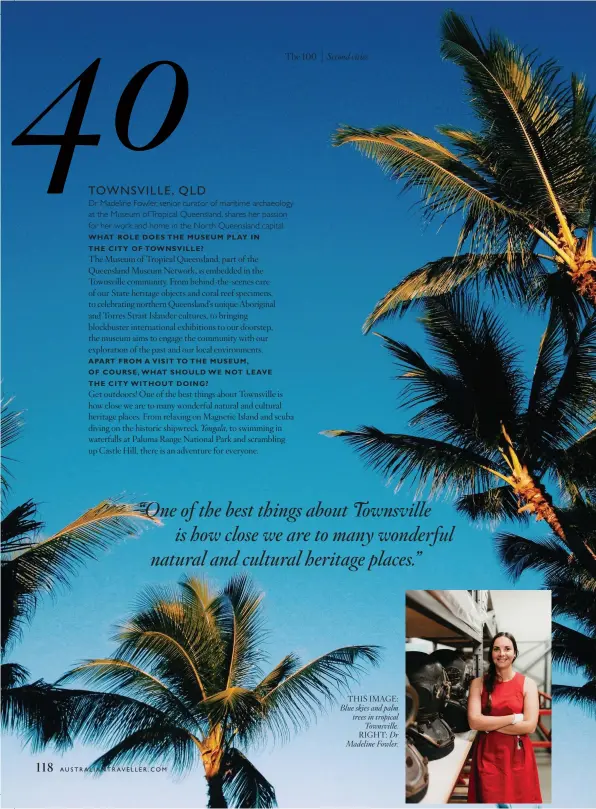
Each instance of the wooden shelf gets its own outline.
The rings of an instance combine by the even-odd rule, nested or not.
[[[430,761],[428,765],[429,773],[429,788],[420,805],[442,805],[447,804],[457,780],[467,758],[477,731],[471,730],[463,733],[455,734],[455,742],[454,749],[447,757],[434,761]]]

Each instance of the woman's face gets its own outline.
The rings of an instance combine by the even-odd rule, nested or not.
[[[504,669],[512,665],[515,658],[515,652],[512,641],[505,637],[499,637],[494,642],[492,649],[492,659],[497,669]]]

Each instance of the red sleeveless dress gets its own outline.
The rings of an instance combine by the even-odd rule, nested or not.
[[[528,735],[513,736],[494,731],[488,732],[478,731],[474,744],[468,795],[468,803],[502,803],[541,804],[542,801],[535,755]],[[491,716],[503,716],[523,712],[524,697],[523,692],[525,677],[517,672],[511,681],[496,683],[492,695],[492,703]],[[483,689],[482,696],[482,708],[486,708],[488,693]]]

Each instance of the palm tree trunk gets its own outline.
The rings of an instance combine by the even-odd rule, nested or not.
[[[209,809],[227,809],[228,805],[223,792],[223,780],[222,775],[218,773],[219,774],[207,778],[208,790],[208,805]]]
[[[223,732],[221,726],[215,725],[206,738],[197,742],[200,752],[208,787],[208,809],[227,809],[227,804],[223,790],[223,779],[222,766],[223,752],[222,740]]]

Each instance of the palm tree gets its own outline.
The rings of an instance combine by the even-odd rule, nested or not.
[[[369,130],[343,125],[334,136],[335,146],[350,143],[377,162],[392,179],[403,180],[406,188],[420,188],[425,218],[464,216],[455,255],[433,261],[408,275],[379,301],[364,325],[364,330],[393,313],[403,311],[416,300],[445,293],[481,278],[492,287],[525,301],[552,304],[553,310],[572,334],[578,321],[596,304],[596,260],[594,256],[594,230],[596,219],[596,130],[593,113],[595,100],[582,80],[573,75],[569,83],[559,83],[557,65],[551,60],[540,63],[534,53],[528,54],[493,32],[485,43],[458,14],[449,10],[442,20],[441,55],[463,69],[471,108],[480,127],[476,132],[449,126],[436,127],[448,145],[397,126],[384,126]]]
[[[511,577],[516,581],[526,570],[536,570],[545,573],[545,587],[552,592],[553,616],[572,622],[576,627],[566,625],[557,621],[553,623],[553,659],[565,670],[582,673],[586,681],[581,685],[553,685],[553,698],[578,704],[596,718],[596,563],[593,558],[586,566],[579,564],[575,555],[569,556],[569,550],[587,545],[596,557],[596,509],[593,505],[581,503],[573,509],[562,511],[561,516],[567,538],[565,545],[557,536],[549,536],[533,540],[509,533],[500,534],[497,538],[497,547],[501,559]]]
[[[53,741],[58,747],[70,744],[64,701],[73,697],[41,680],[29,684],[29,672],[18,663],[4,662],[5,656],[20,638],[24,629],[31,621],[43,595],[54,596],[59,588],[67,586],[78,567],[117,540],[137,533],[136,523],[140,520],[158,521],[148,516],[137,506],[106,500],[87,511],[60,531],[46,538],[39,538],[44,524],[36,519],[37,507],[31,499],[7,513],[1,521],[1,578],[2,600],[1,626],[2,722],[7,729],[18,732],[28,740],[36,750]],[[10,401],[2,404],[2,450],[18,437],[22,425],[20,414],[10,409]],[[8,470],[2,466],[2,490],[8,492]]]
[[[551,320],[542,339],[532,379],[525,379],[519,361],[519,349],[511,343],[500,319],[464,294],[428,300],[422,322],[428,338],[441,360],[441,366],[431,365],[422,355],[405,344],[382,336],[383,343],[397,362],[406,385],[403,394],[404,405],[419,408],[409,424],[420,428],[420,434],[392,434],[365,425],[356,431],[337,430],[325,431],[328,436],[345,438],[365,459],[398,487],[409,480],[430,486],[430,493],[456,493],[456,508],[474,519],[516,517],[532,514],[546,521],[561,540],[566,540],[552,496],[554,490],[572,500],[594,488],[596,473],[596,429],[591,428],[596,394],[596,316],[589,320],[568,353],[561,329]],[[592,558],[585,546],[578,554]]]
[[[256,591],[246,576],[232,578],[221,591],[213,593],[205,582],[196,578],[184,578],[177,589],[151,588],[141,596],[137,610],[117,631],[118,646],[112,658],[89,660],[66,674],[61,682],[79,680],[104,691],[86,692],[75,702],[70,724],[75,736],[110,748],[90,765],[97,772],[118,764],[151,763],[169,759],[174,771],[183,772],[201,760],[208,788],[209,807],[275,807],[275,789],[247,758],[242,750],[269,734],[284,739],[307,724],[363,673],[366,664],[376,665],[380,657],[377,646],[351,646],[340,648],[302,665],[295,654],[286,655],[265,677],[259,667],[263,659],[262,594]]]

